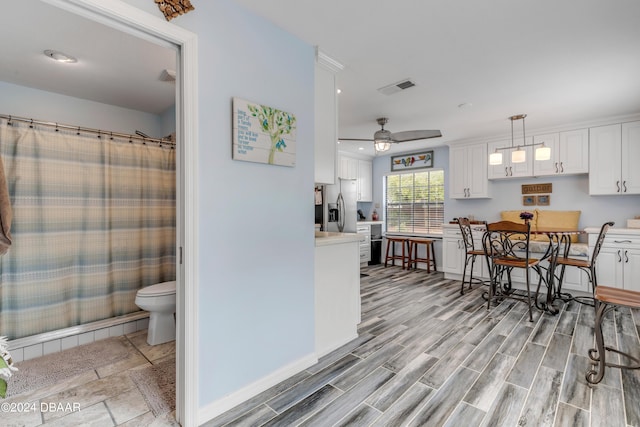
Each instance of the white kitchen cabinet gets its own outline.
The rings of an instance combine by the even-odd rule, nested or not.
[[[319,64],[316,64],[315,71],[315,141],[314,145],[315,159],[315,183],[322,184],[334,184],[336,175],[337,113],[337,101],[336,96],[335,73]]]
[[[589,166],[589,195],[640,194],[640,169],[638,165],[640,161],[640,121],[591,128],[589,132],[589,145],[590,149]]]
[[[358,160],[358,201],[362,201],[369,202],[373,201],[372,180],[373,182],[372,169],[372,162],[364,160]]]
[[[541,161],[533,160],[533,167],[534,176],[562,175],[588,173],[589,171],[589,133],[588,129],[581,129],[579,130],[571,131],[542,135],[536,135],[533,140],[534,144],[545,143],[543,144],[551,149],[551,156],[549,160]],[[533,157],[535,157],[535,150],[541,146],[535,146],[533,149]]]
[[[328,353],[358,337],[357,326],[361,319],[359,251],[359,237],[349,234],[316,232],[314,280],[315,322],[315,350],[318,357]]]
[[[338,178],[345,179],[358,179],[358,159],[350,157],[340,152],[339,157],[339,171]]]
[[[449,274],[453,274],[455,278],[462,277],[466,259],[466,250],[459,226],[447,227],[443,230],[443,252],[442,271]],[[473,278],[487,278],[489,274],[486,265],[485,257],[477,256],[474,265]],[[472,224],[472,233],[474,240],[475,249],[482,250],[482,238],[485,229],[484,226],[475,228]]]
[[[511,160],[511,153],[517,149],[515,148],[507,150],[498,150],[499,153],[502,153],[502,163],[499,165],[488,165],[488,179],[503,179],[521,177],[529,177],[533,176],[533,151],[531,146],[522,147],[526,153],[526,158],[525,162],[519,163],[513,163]],[[511,141],[507,140],[502,140],[488,143],[488,155],[492,154],[499,148],[511,147]],[[531,144],[531,139],[527,138],[528,144]]]
[[[457,199],[484,198],[489,198],[488,190],[487,167],[488,162],[487,153],[487,144],[474,144],[470,145],[454,145],[450,146],[449,197]]]
[[[640,230],[635,229],[610,229],[606,236],[596,262],[597,278],[599,285],[603,285],[636,291],[640,291]],[[598,236],[594,229],[594,233],[589,233],[589,240],[590,250],[592,250]]]
[[[365,237],[360,243],[360,264],[371,262],[371,226],[369,225],[357,224],[357,233]]]
[[[357,180],[357,201],[369,202],[373,200],[372,181],[373,181],[372,172],[372,162],[368,160],[360,159],[347,155],[343,153],[339,153],[339,173],[338,178],[347,179],[353,179]]]

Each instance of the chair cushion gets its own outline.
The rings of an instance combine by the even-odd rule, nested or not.
[[[537,221],[537,229],[542,230],[546,229],[563,230],[577,230],[578,228],[581,211],[566,211],[540,210],[536,209],[536,214],[534,217]],[[575,235],[570,237],[572,242],[578,242],[578,235]]]

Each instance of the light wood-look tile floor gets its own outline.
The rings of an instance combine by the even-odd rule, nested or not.
[[[6,408],[23,409],[19,412],[0,411],[0,427],[28,427],[44,425],[48,427],[107,426],[153,426],[162,427],[179,425],[175,420],[175,411],[156,417],[152,413],[139,389],[127,374],[131,371],[160,362],[175,355],[175,341],[150,347],[146,342],[147,330],[124,336],[137,350],[130,356],[114,364],[101,367],[67,379],[48,387],[23,393],[4,400],[0,399],[0,404],[17,404]],[[49,404],[54,404],[52,411],[47,408]],[[74,405],[79,405],[80,410],[75,410]],[[41,410],[44,403],[45,411]],[[50,367],[55,371],[55,365]]]
[[[585,375],[590,366],[587,350],[594,347],[594,308],[574,302],[557,302],[560,314],[553,316],[535,311],[534,322],[529,322],[526,303],[508,299],[488,311],[480,286],[460,297],[460,281],[444,280],[442,274],[403,270],[399,267],[370,266],[361,271],[369,276],[361,278],[362,316],[358,339],[324,357],[315,365],[205,424],[207,426],[466,426],[640,426],[640,372],[609,368],[602,383],[594,387],[587,386]],[[633,354],[640,354],[640,312],[622,308],[608,314],[604,327],[609,343]]]
[[[460,281],[444,280],[442,274],[403,270],[399,267],[372,266],[362,270],[369,276],[361,278],[362,316],[359,338],[323,358],[316,364],[209,422],[204,426],[466,426],[640,426],[640,371],[608,369],[603,382],[593,388],[586,385],[585,374],[590,365],[587,350],[594,346],[594,309],[574,302],[558,303],[561,312],[555,316],[534,312],[534,322],[529,322],[525,303],[507,300],[487,311],[480,286],[460,297]],[[9,418],[0,413],[0,426],[76,426],[81,425],[114,426],[176,425],[172,414],[155,419],[138,391],[123,380],[123,370],[111,373],[106,369],[104,379],[95,372],[65,381],[43,392],[42,399],[62,393],[83,398],[83,410],[66,416],[50,419],[40,414]],[[618,309],[607,316],[604,327],[608,343],[636,355],[640,353],[640,311]],[[127,336],[144,357],[129,368],[158,361],[174,352],[174,344],[148,347],[145,332]]]

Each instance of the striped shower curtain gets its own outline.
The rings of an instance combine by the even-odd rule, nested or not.
[[[139,310],[134,301],[137,290],[144,286],[175,279],[175,242],[176,236],[175,195],[175,149],[117,139],[95,134],[78,135],[74,132],[14,121],[10,126],[6,120],[0,120],[0,147],[13,213],[11,232],[13,242],[8,252],[0,257],[0,334],[14,339],[126,314]]]

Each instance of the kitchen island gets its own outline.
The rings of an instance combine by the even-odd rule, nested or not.
[[[360,293],[360,251],[359,246],[364,237],[355,233],[316,232],[315,232],[315,347],[317,357],[321,357],[357,337],[357,326],[360,322],[361,316]]]

